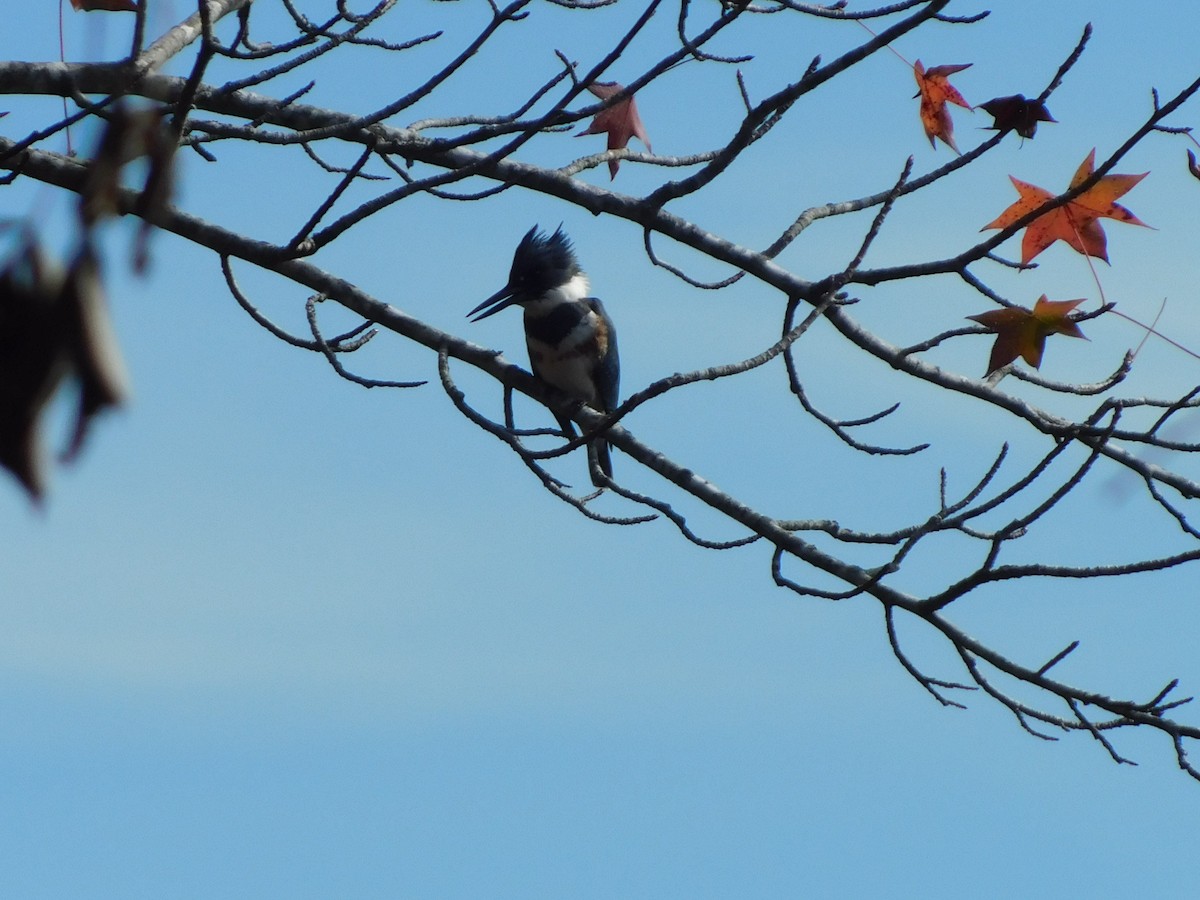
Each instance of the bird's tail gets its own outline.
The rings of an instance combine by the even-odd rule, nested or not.
[[[587,452],[589,472],[593,485],[597,487],[605,487],[596,472],[596,468],[611,480],[613,474],[610,449],[608,442],[602,438],[597,438],[587,443]],[[570,418],[554,413],[565,436],[569,438],[574,437],[577,433]]]
[[[590,443],[588,448],[589,466],[594,486],[599,487],[605,486],[595,472],[595,466],[606,476],[611,479],[613,473],[609,443],[602,438],[597,438]]]

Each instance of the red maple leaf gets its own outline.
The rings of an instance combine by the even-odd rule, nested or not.
[[[914,65],[914,73],[919,90],[921,122],[931,145],[935,147],[935,138],[939,138],[957,153],[958,149],[953,138],[953,126],[946,104],[953,103],[970,110],[971,106],[954,87],[949,84],[948,77],[971,66],[971,64],[947,65],[936,66],[926,70],[919,59]]]
[[[1022,263],[1026,264],[1057,240],[1062,240],[1079,252],[1107,261],[1106,237],[1099,222],[1099,218],[1110,218],[1130,224],[1145,226],[1133,213],[1114,201],[1130,190],[1149,173],[1136,175],[1109,174],[1074,199],[1039,216],[1027,226],[1022,242]],[[1004,229],[1056,197],[1049,191],[1009,176],[1021,196],[997,218],[982,229]],[[1090,178],[1094,171],[1094,148],[1072,177],[1069,189],[1074,189]]]
[[[608,137],[607,146],[609,150],[626,148],[631,137],[637,137],[645,146],[648,151],[653,152],[644,126],[640,117],[634,97],[631,95],[598,113],[588,127],[576,135],[607,133]],[[624,90],[624,86],[614,82],[588,84],[588,90],[602,100],[606,99]],[[608,162],[611,178],[615,178],[621,160],[613,159]]]
[[[997,335],[990,355],[986,377],[1020,357],[1035,368],[1040,367],[1046,339],[1051,334],[1060,334],[1080,338],[1085,337],[1074,320],[1069,315],[1083,300],[1050,301],[1043,294],[1037,301],[1033,310],[1016,307],[994,310],[966,317],[985,325]]]

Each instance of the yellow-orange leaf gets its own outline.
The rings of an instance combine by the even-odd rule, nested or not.
[[[1129,191],[1149,173],[1136,175],[1109,174],[1103,177],[1089,189],[1072,200],[1039,216],[1027,226],[1022,242],[1022,263],[1026,264],[1057,240],[1062,240],[1079,252],[1107,261],[1106,237],[1099,222],[1099,218],[1110,218],[1129,224],[1145,226],[1133,213],[1114,201]],[[1049,191],[1010,176],[1020,198],[983,229],[1004,229],[1056,197]],[[1069,185],[1071,189],[1078,187],[1094,174],[1094,148],[1077,170]]]
[[[984,325],[997,335],[990,357],[985,377],[1020,357],[1035,368],[1039,367],[1043,355],[1046,338],[1054,333],[1081,338],[1085,337],[1070,314],[1083,300],[1050,301],[1043,294],[1037,301],[1033,310],[1016,307],[994,310],[966,317]]]
[[[939,138],[957,153],[958,149],[953,138],[953,126],[946,104],[953,103],[967,109],[972,109],[959,92],[949,84],[948,77],[971,66],[971,64],[947,65],[936,66],[926,70],[919,59],[914,65],[914,73],[919,90],[921,122],[931,145],[935,147],[935,138]]]

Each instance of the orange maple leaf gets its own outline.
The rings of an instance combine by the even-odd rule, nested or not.
[[[77,11],[137,11],[138,7],[136,0],[70,0],[72,7]]]
[[[914,74],[918,85],[920,101],[920,119],[931,146],[935,146],[935,138],[939,138],[953,150],[959,152],[953,137],[953,126],[946,104],[953,103],[970,110],[971,106],[954,87],[949,84],[948,77],[971,66],[970,64],[936,66],[926,70],[919,59],[914,65]]]
[[[1046,338],[1054,333],[1080,338],[1085,337],[1074,320],[1068,316],[1083,300],[1050,301],[1043,294],[1037,301],[1033,310],[1017,307],[994,310],[966,317],[982,324],[997,334],[990,356],[986,377],[1021,356],[1034,368],[1039,368],[1043,354]]]
[[[598,113],[588,127],[576,135],[607,133],[608,137],[607,146],[609,150],[626,148],[631,137],[636,137],[644,144],[648,151],[653,152],[644,126],[640,117],[634,97],[631,95]],[[588,86],[588,91],[603,100],[623,90],[624,86],[614,82],[598,82]],[[608,162],[611,178],[615,178],[621,160],[613,159]]]
[[[1133,213],[1114,201],[1129,191],[1149,173],[1136,175],[1109,174],[1074,199],[1041,215],[1027,226],[1022,242],[1022,263],[1026,264],[1057,240],[1062,240],[1079,252],[1108,262],[1105,236],[1099,218],[1110,218],[1130,224],[1145,226]],[[983,229],[1004,229],[1056,197],[1051,192],[1010,176],[1020,198]],[[1069,189],[1077,188],[1094,173],[1094,148],[1072,177]]]

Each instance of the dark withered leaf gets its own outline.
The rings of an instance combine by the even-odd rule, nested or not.
[[[993,116],[994,121],[991,129],[1003,132],[1013,130],[1024,138],[1033,139],[1039,122],[1052,122],[1056,121],[1049,113],[1043,101],[1028,99],[1019,94],[993,99],[979,105],[981,109]]]
[[[42,498],[46,485],[46,470],[40,435],[40,422],[43,410],[69,368],[69,357],[62,339],[59,301],[63,280],[61,271],[46,259],[34,241],[28,239],[0,271],[0,464],[15,476],[36,503]]]
[[[79,397],[73,433],[62,457],[64,461],[73,460],[81,449],[90,424],[95,415],[107,408],[119,406],[128,395],[128,377],[110,320],[97,258],[90,246],[85,245],[72,264],[64,281],[60,300],[64,341],[78,383]]]
[[[9,470],[37,504],[46,491],[47,469],[41,433],[43,412],[64,380],[73,379],[79,392],[73,430],[62,458],[69,461],[78,454],[95,414],[121,403],[128,393],[127,377],[108,314],[97,257],[87,240],[66,272],[45,257],[34,238],[30,236],[0,269],[0,465]]]

